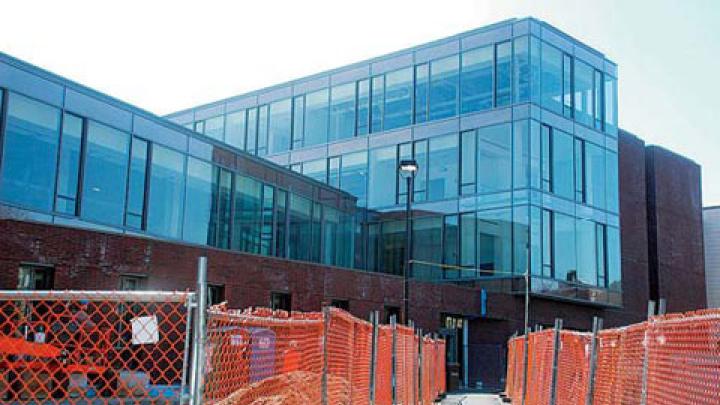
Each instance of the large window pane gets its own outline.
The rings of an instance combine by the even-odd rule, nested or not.
[[[355,105],[356,97],[355,93],[356,87],[354,82],[332,87],[331,92],[330,121],[330,128],[328,140],[331,141],[353,137],[355,129]]]
[[[217,116],[205,120],[204,129],[204,133],[205,135],[218,140],[223,141],[224,135],[224,116]]]
[[[325,158],[316,160],[304,162],[302,166],[302,174],[323,183],[327,183],[327,161]]]
[[[465,268],[461,273],[461,277],[474,277],[475,275],[477,242],[477,235],[476,226],[477,224],[475,212],[465,213],[460,215],[460,261],[459,265]]]
[[[608,288],[620,291],[622,289],[621,280],[621,270],[620,247],[620,234],[618,228],[608,227],[607,230],[607,246]]]
[[[292,145],[293,149],[301,148],[304,144],[304,124],[305,99],[304,95],[293,97],[293,114],[292,137]]]
[[[369,131],[370,107],[370,83],[368,78],[357,82],[357,117],[356,130],[357,135],[366,135]]]
[[[385,90],[385,77],[381,75],[372,78],[371,89],[372,93],[371,102],[371,132],[380,132],[383,128],[383,114]]]
[[[210,241],[209,235],[210,229],[210,224],[213,202],[213,169],[212,164],[190,157],[188,163],[186,183],[185,210],[183,228],[183,239],[189,242],[200,244],[208,244]]]
[[[605,131],[612,135],[617,135],[617,80],[605,73],[604,78],[604,105],[605,127]]]
[[[459,220],[458,215],[448,215],[444,217],[443,248],[443,264],[454,266],[459,266]],[[449,279],[456,279],[460,277],[460,273],[459,269],[452,267],[444,268],[444,278]]]
[[[558,195],[570,199],[574,199],[575,186],[574,169],[574,141],[572,136],[557,129],[553,129],[552,134],[552,182],[553,192]]]
[[[27,207],[48,211],[52,210],[60,125],[60,110],[10,92],[3,147],[2,174],[0,181],[0,198],[7,202]]]
[[[563,113],[565,117],[572,118],[573,114],[573,94],[572,90],[573,72],[573,60],[571,56],[567,54],[563,54]]]
[[[258,108],[258,120],[257,143],[257,155],[262,156],[266,155],[268,152],[268,135],[269,113],[269,105],[264,105],[259,107]]]
[[[342,246],[339,239],[341,231],[341,216],[338,210],[328,207],[324,207],[323,212],[322,235],[323,239],[322,248],[323,246],[322,259],[322,263],[336,266],[338,257],[339,250]]]
[[[575,97],[575,117],[576,121],[589,126],[593,125],[594,102],[593,91],[593,68],[589,65],[579,60],[576,60],[575,67],[575,86],[574,91]]]
[[[530,265],[529,258],[530,240],[530,217],[529,206],[525,205],[513,206],[513,273],[517,275],[521,275],[525,273]]]
[[[317,145],[327,142],[328,120],[329,113],[328,106],[328,101],[329,93],[328,89],[323,89],[306,95],[305,112],[305,146]]]
[[[606,207],[608,211],[617,213],[619,209],[619,193],[618,170],[618,156],[616,152],[606,151],[606,195],[607,205]]]
[[[458,195],[458,138],[457,133],[430,139],[429,150],[428,191],[428,201],[436,200],[454,197]]]
[[[125,224],[130,227],[137,229],[144,229],[143,218],[144,220],[147,172],[149,145],[147,141],[132,137],[131,152],[126,211]]]
[[[261,220],[260,249],[260,253],[264,255],[268,255],[272,254],[273,240],[274,202],[275,188],[269,185],[263,185]]]
[[[476,182],[477,150],[476,144],[477,140],[476,131],[473,130],[460,133],[461,139],[461,195],[471,195],[476,193]]]
[[[406,68],[391,72],[386,74],[385,114],[384,125],[384,129],[387,130],[410,125],[412,117],[412,100],[413,68]]]
[[[531,123],[527,120],[523,120],[514,122],[513,137],[514,135],[513,156],[513,188],[517,189],[528,187],[530,182],[530,135],[529,128]]]
[[[287,249],[286,250],[287,236],[287,218],[288,194],[286,191],[278,189],[276,193],[276,209],[275,216],[276,224],[275,247],[275,255],[279,257],[286,257]]]
[[[284,152],[290,149],[291,139],[291,125],[292,121],[291,110],[292,106],[291,98],[270,103],[270,110],[269,139],[269,154]]]
[[[372,208],[395,205],[396,183],[396,146],[387,147],[376,149],[370,151],[369,167],[368,206]]]
[[[415,66],[415,94],[414,107],[415,123],[421,123],[427,121],[428,117],[428,106],[429,84],[429,67],[427,63]]]
[[[147,227],[149,232],[156,234],[179,239],[181,235],[184,194],[185,166],[185,156],[181,153],[153,144],[149,194]]]
[[[430,97],[429,120],[435,120],[455,116],[458,112],[458,76],[459,60],[458,55],[452,56],[430,62]]]
[[[291,259],[304,260],[309,260],[311,248],[311,223],[312,203],[310,200],[291,193],[290,196],[290,210],[288,236],[289,238],[289,256]]]
[[[382,223],[381,230],[382,231],[380,248],[381,260],[381,271],[386,273],[402,275],[405,264],[405,250],[407,246],[406,241],[406,225],[405,221],[388,221]]]
[[[261,210],[262,183],[254,179],[245,176],[235,175],[235,196],[233,210],[233,218],[232,249],[252,253],[260,253]]]
[[[246,151],[252,154],[256,154],[257,142],[257,126],[258,122],[257,117],[257,108],[248,109],[247,122]]]
[[[594,127],[602,132],[603,126],[604,92],[603,75],[600,71],[596,70],[594,72],[594,114],[593,112],[594,120]]]
[[[462,56],[461,91],[461,113],[473,112],[492,108],[493,104],[493,75],[494,53],[494,46],[490,45],[485,47],[464,52]]]
[[[512,214],[511,209],[499,209],[495,210],[478,211],[477,216],[478,220],[477,229],[478,234],[477,238],[478,250],[478,267],[482,275],[506,275],[512,273]]]
[[[418,166],[418,170],[414,180],[414,192],[413,201],[418,202],[426,201],[428,198],[428,175],[429,169],[428,146],[428,140],[423,140],[415,141],[413,147],[413,154]]]
[[[554,212],[553,230],[554,234],[553,241],[554,275],[557,280],[572,282],[577,281],[576,241],[575,230],[575,220],[573,217]]]
[[[605,208],[605,178],[606,174],[605,163],[605,153],[603,148],[588,142],[586,142],[585,152],[586,151],[585,167],[586,177],[586,191],[587,203],[592,206],[599,208]]]
[[[508,41],[496,45],[496,74],[495,83],[496,99],[495,106],[503,106],[511,104],[512,100],[512,42]]]
[[[78,180],[80,164],[80,155],[82,139],[83,124],[83,120],[76,116],[65,113],[63,119],[63,126],[61,138],[60,153],[60,159],[58,167],[57,192],[55,210],[67,214],[76,215],[77,211],[77,203]]]
[[[527,36],[522,36],[524,37],[515,38],[513,42],[513,51],[514,55],[513,60],[513,85],[514,103],[522,103],[530,101],[530,76],[531,78],[530,64],[529,41]]]
[[[428,263],[441,263],[442,259],[442,251],[438,247],[442,245],[442,234],[443,220],[441,216],[434,216],[430,217],[420,217],[413,220],[413,228],[412,259]],[[412,269],[413,277],[427,280],[442,279],[443,269],[436,265],[419,263],[414,263]]]
[[[246,110],[240,110],[226,115],[226,142],[230,145],[242,150],[245,150],[245,136],[246,114]]]
[[[480,128],[478,132],[478,193],[484,193],[502,191],[511,189],[512,183],[512,128],[510,123]]]
[[[365,207],[367,203],[367,182],[368,178],[367,155],[367,151],[361,151],[341,156],[341,161],[340,188],[358,198],[357,206]]]
[[[221,248],[230,248],[230,228],[232,192],[233,173],[228,170],[217,167],[213,167],[213,182],[212,210],[209,234],[209,245]]]
[[[597,236],[595,222],[585,219],[577,219],[576,223],[577,259],[578,270],[577,281],[583,284],[592,285],[596,285],[598,272],[597,261],[598,256],[597,247],[598,247],[596,238]]]
[[[550,110],[559,114],[563,114],[563,104],[562,100],[563,90],[563,55],[560,50],[544,42],[542,44],[542,57],[541,100],[542,106]]]
[[[130,138],[128,134],[88,120],[87,148],[85,156],[81,211],[81,216],[87,219],[114,225],[122,225],[123,221],[128,158]]]

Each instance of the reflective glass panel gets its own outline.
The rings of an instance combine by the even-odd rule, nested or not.
[[[370,105],[370,83],[368,79],[365,79],[357,82],[357,122],[356,127],[357,135],[366,135],[369,131]]]
[[[458,54],[430,62],[430,81],[429,120],[435,120],[455,116],[458,112],[458,79],[459,59]]]
[[[442,236],[443,220],[442,216],[427,216],[413,219],[413,231],[412,258],[425,263],[414,263],[412,269],[413,277],[426,280],[438,280],[443,278],[443,270],[438,266],[431,263],[442,263],[442,250],[438,248],[442,245]]]
[[[378,132],[382,131],[383,125],[382,121],[383,117],[383,113],[385,90],[385,78],[382,76],[376,76],[372,78],[371,118],[371,132]]]
[[[368,179],[367,156],[367,151],[357,152],[343,155],[341,161],[341,169],[340,188],[358,198],[358,206],[363,207],[367,205],[367,183]]]
[[[586,185],[586,189],[587,203],[592,206],[599,208],[605,208],[605,178],[606,174],[605,163],[605,152],[603,148],[586,141],[585,146],[586,157],[585,161]]]
[[[494,46],[490,45],[485,47],[467,51],[462,54],[461,95],[461,113],[473,112],[492,108],[493,104],[493,75],[494,53]]]
[[[566,133],[557,129],[553,129],[552,134],[552,191],[558,195],[570,199],[574,199],[575,186],[574,169],[574,142],[573,137]]]
[[[305,99],[304,95],[293,97],[293,120],[292,133],[293,131],[292,140],[293,148],[295,149],[303,147],[304,141],[304,113]]]
[[[593,68],[584,62],[576,59],[575,68],[575,86],[574,90],[575,94],[575,120],[585,125],[592,126],[593,124],[594,103],[593,90]]]
[[[512,128],[510,123],[478,128],[478,193],[484,193],[501,191],[511,189],[512,183]]]
[[[573,61],[572,57],[566,54],[563,54],[563,113],[565,117],[571,118],[573,115],[573,82]]]
[[[283,152],[289,150],[291,145],[291,130],[292,118],[291,114],[292,102],[288,97],[288,99],[277,101],[270,104],[269,144],[269,153],[271,154]]]
[[[290,192],[290,207],[288,235],[289,239],[289,256],[291,259],[304,260],[309,260],[311,248],[311,224],[312,202],[308,199],[304,198]]]
[[[621,280],[621,270],[620,247],[620,233],[617,228],[609,227],[607,229],[607,257],[608,279],[608,288],[619,291],[622,289]]]
[[[500,276],[512,273],[512,214],[511,209],[499,209],[493,210],[478,211],[477,216],[478,219],[477,226],[478,237],[477,235],[478,266],[481,275],[496,275]]]
[[[528,187],[530,180],[530,143],[529,120],[523,120],[514,122],[513,137],[514,135],[513,156],[514,167],[513,170],[513,188],[516,189]]]
[[[128,189],[125,224],[136,229],[142,229],[145,210],[145,192],[147,177],[147,169],[149,146],[148,141],[133,137],[131,143],[130,174],[129,172]]]
[[[530,101],[530,62],[529,43],[527,35],[522,37],[515,38],[513,42],[513,50],[514,54],[513,61],[514,62],[513,69],[513,84],[514,103],[522,103]]]
[[[245,136],[246,114],[246,110],[240,110],[226,115],[226,142],[230,145],[242,150],[245,150]]]
[[[209,235],[210,229],[210,224],[213,202],[213,168],[211,164],[191,157],[189,156],[186,180],[185,208],[183,230],[183,239],[188,242],[200,244],[208,244],[210,241]]]
[[[459,220],[458,215],[448,215],[444,217],[443,248],[443,264],[454,266],[459,266]],[[456,279],[460,277],[460,270],[454,267],[444,268],[444,278],[449,279]]]
[[[430,138],[429,143],[428,198],[429,201],[454,197],[458,195],[458,137],[456,133],[439,137]]]
[[[619,211],[619,192],[618,169],[618,156],[616,152],[606,151],[606,195],[607,203],[606,207],[608,211],[616,213]]]
[[[302,174],[323,183],[327,183],[327,162],[325,158],[304,162],[302,168]]]
[[[150,178],[147,221],[147,229],[151,233],[174,238],[180,238],[182,229],[183,199],[185,175],[185,157],[182,153],[154,144],[152,150],[151,174]]]
[[[508,41],[496,45],[496,76],[495,83],[496,99],[495,106],[505,106],[512,103],[512,42]]]
[[[330,128],[328,141],[350,138],[354,136],[355,127],[356,95],[356,86],[354,82],[331,87],[330,124]]]
[[[224,116],[217,116],[205,120],[204,131],[205,135],[217,140],[223,141],[224,135]]]
[[[305,97],[305,146],[317,145],[327,142],[328,120],[329,115],[328,104],[329,92],[327,88],[307,94]]]
[[[261,210],[262,183],[254,179],[235,174],[235,194],[233,210],[233,218],[232,249],[252,253],[260,253],[260,237],[262,221]]]
[[[370,150],[369,163],[368,202],[368,207],[374,208],[377,207],[390,206],[395,204],[396,185],[395,181],[396,177],[396,146],[390,146],[377,149]]]
[[[606,73],[604,76],[604,101],[605,131],[612,135],[617,135],[617,80]]]
[[[413,72],[412,68],[404,68],[386,74],[386,78],[384,130],[388,130],[409,125],[411,124],[412,116],[412,98]]]
[[[252,108],[247,110],[247,128],[246,147],[246,151],[252,154],[256,154],[257,142],[257,108]]]
[[[78,187],[78,180],[80,164],[80,153],[82,140],[83,120],[76,116],[65,113],[63,119],[60,152],[60,161],[58,167],[57,192],[55,210],[67,214],[72,215],[76,215],[76,202]]]
[[[541,100],[542,106],[550,110],[559,114],[563,114],[563,105],[562,101],[563,89],[563,55],[560,50],[544,42],[542,44],[542,57]]]
[[[596,285],[598,272],[597,263],[597,235],[595,222],[585,219],[578,219],[576,222],[576,230],[578,277],[577,282],[589,285]]]
[[[575,219],[573,217],[554,212],[553,230],[554,234],[553,238],[554,268],[554,277],[558,280],[570,282],[578,281],[576,253]]]
[[[428,111],[429,74],[429,68],[427,63],[415,66],[415,98],[414,102],[415,104],[414,108],[415,122],[420,123],[427,121]]]
[[[472,131],[461,132],[461,195],[471,195],[476,193],[476,170],[477,160],[476,131],[472,130]]]
[[[268,140],[269,108],[268,104],[258,107],[258,121],[257,144],[257,155],[262,156],[266,155],[268,151]]]

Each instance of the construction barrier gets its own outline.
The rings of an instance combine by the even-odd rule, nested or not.
[[[420,336],[412,328],[395,324],[379,325],[359,319],[337,308],[327,308],[321,313],[307,313],[276,311],[266,309],[230,310],[222,306],[210,307],[208,312],[203,402],[210,404],[283,404],[288,405],[324,404],[328,405],[351,404],[430,404],[444,391],[445,383],[444,369],[445,355],[444,341]]]
[[[17,404],[50,402],[106,404],[113,403],[178,403],[184,390],[188,349],[189,303],[194,295],[187,293],[100,292],[36,291],[0,291],[0,402]]]
[[[508,343],[508,363],[505,394],[512,399],[512,404],[539,405],[668,405],[673,404],[720,405],[720,310],[706,310],[680,314],[653,316],[646,322],[620,328],[584,333],[563,330],[559,328],[537,332],[511,338]],[[527,340],[528,349],[527,366],[525,362],[524,348]],[[523,380],[527,374],[527,383]]]

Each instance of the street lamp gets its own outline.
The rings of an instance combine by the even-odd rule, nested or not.
[[[409,324],[409,279],[411,275],[412,226],[411,221],[411,207],[413,192],[413,186],[414,178],[418,170],[418,163],[413,159],[401,160],[398,166],[398,172],[401,178],[405,178],[407,183],[406,212],[406,235],[405,264],[403,274],[404,280],[403,303],[404,307],[403,318],[405,324]]]

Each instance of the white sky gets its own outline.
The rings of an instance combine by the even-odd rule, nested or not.
[[[687,156],[703,166],[704,204],[720,205],[720,137],[714,122],[720,91],[720,0],[609,0],[583,1],[541,0],[329,1],[135,1],[26,1],[6,1],[0,8],[0,51],[19,58],[160,115],[308,75],[447,36],[512,17],[537,16],[604,53],[619,65],[619,125],[653,144],[659,144]]]

